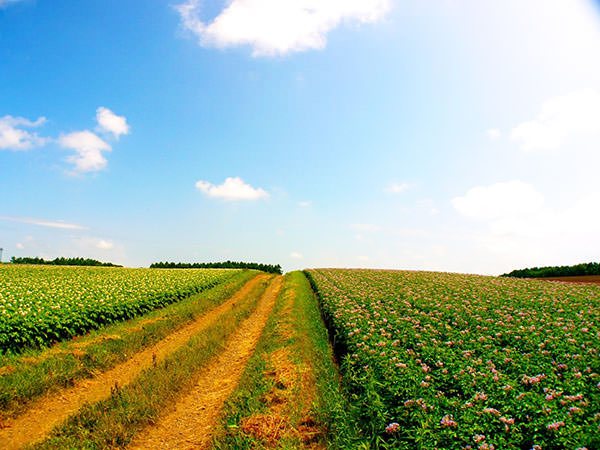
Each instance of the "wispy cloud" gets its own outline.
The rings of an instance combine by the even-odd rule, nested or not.
[[[25,217],[20,217],[0,216],[0,220],[5,220],[10,221],[30,224],[38,226],[54,228],[62,229],[77,230],[85,230],[90,228],[80,225],[66,222],[62,221],[51,221],[42,219]]]
[[[0,149],[17,150],[25,150],[44,145],[49,139],[40,137],[36,133],[25,130],[22,128],[32,128],[42,126],[46,121],[45,117],[41,117],[34,121],[29,120],[21,117],[15,117],[8,115],[0,118]]]
[[[302,259],[303,257],[303,255],[301,253],[297,252],[291,252],[290,255],[291,258],[296,259]]]
[[[512,131],[511,138],[520,143],[523,150],[527,151],[559,149],[568,138],[583,135],[600,135],[600,91],[589,89],[574,92],[547,100],[542,106],[537,118],[517,125]]]
[[[272,0],[232,0],[211,23],[206,23],[201,20],[201,2],[197,0],[189,0],[175,7],[180,15],[183,28],[196,35],[201,45],[223,48],[244,45],[252,46],[254,56],[269,56],[282,55],[312,49],[323,49],[326,45],[326,34],[344,22],[372,23],[380,20],[391,8],[392,0],[298,0],[294,1]]]
[[[247,200],[257,200],[263,198],[268,198],[269,194],[261,188],[255,188],[245,183],[240,177],[229,177],[220,185],[215,185],[209,182],[200,180],[196,184],[196,188],[198,189],[208,196],[214,198],[220,198],[228,201]]]

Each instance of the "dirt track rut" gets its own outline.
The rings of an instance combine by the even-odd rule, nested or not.
[[[129,450],[165,450],[204,449],[209,447],[212,437],[211,432],[214,428],[224,403],[238,385],[245,367],[256,347],[277,298],[283,278],[279,276],[272,281],[261,299],[256,311],[243,322],[227,342],[225,349],[210,362],[203,370],[193,389],[176,405],[174,410],[168,414],[154,426],[142,432],[132,444]]]
[[[246,283],[238,292],[225,302],[211,309],[196,319],[152,346],[134,355],[123,363],[93,378],[79,381],[71,388],[51,393],[32,402],[25,413],[13,419],[5,419],[0,430],[0,450],[17,450],[41,440],[47,436],[54,427],[62,423],[71,415],[75,413],[86,403],[93,403],[109,397],[114,386],[126,386],[144,370],[152,366],[153,362],[161,360],[211,324],[221,315],[232,308],[262,280],[270,277],[267,275],[259,275]]]

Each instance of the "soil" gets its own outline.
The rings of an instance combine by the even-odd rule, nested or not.
[[[268,355],[268,366],[263,375],[273,380],[273,387],[261,399],[268,409],[265,413],[254,414],[242,420],[240,427],[243,432],[252,436],[261,441],[265,448],[272,449],[280,448],[280,442],[286,437],[294,436],[300,439],[302,449],[324,450],[325,446],[321,442],[324,431],[310,415],[312,402],[315,397],[314,375],[310,367],[294,361],[289,346],[284,346],[275,350]],[[296,293],[288,290],[284,298],[286,305],[281,311],[281,317],[277,328],[278,341],[283,343],[295,337],[295,332],[292,325],[293,304]],[[292,419],[299,412],[300,420]]]
[[[271,277],[265,274],[256,277],[249,281],[235,294],[228,300],[212,309],[147,349],[133,355],[125,362],[93,378],[78,381],[70,388],[51,393],[32,402],[25,413],[15,418],[0,418],[0,448],[4,450],[16,450],[43,439],[49,434],[54,427],[62,423],[71,415],[75,413],[86,403],[94,403],[109,397],[114,386],[126,386],[144,370],[185,344],[192,337],[210,325],[221,315],[232,308],[262,280]]]
[[[583,283],[600,284],[600,275],[589,275],[587,276],[575,276],[553,277],[541,278],[539,279],[550,281],[556,281],[576,283]]]
[[[261,299],[255,312],[245,320],[228,340],[225,349],[218,355],[214,357],[202,371],[192,391],[175,404],[174,409],[155,425],[140,434],[138,439],[133,442],[130,449],[134,450],[205,449],[210,447],[212,434],[225,402],[240,382],[244,370],[257,345],[276,300],[282,283],[282,276],[274,278]]]

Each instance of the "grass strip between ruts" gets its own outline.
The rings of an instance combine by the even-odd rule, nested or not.
[[[211,326],[192,338],[188,343],[152,368],[145,371],[129,385],[124,387],[115,386],[110,398],[92,405],[86,405],[63,425],[54,430],[49,438],[30,448],[36,449],[104,449],[125,447],[137,433],[147,426],[154,424],[161,414],[177,401],[178,397],[193,387],[195,380],[201,369],[210,359],[225,347],[227,338],[237,329],[238,325],[254,311],[269,282],[265,279],[258,283],[238,305],[218,318]]]
[[[302,272],[293,272],[285,275],[277,303],[255,352],[244,372],[240,385],[226,403],[220,427],[217,431],[213,446],[217,450],[330,448],[358,449],[365,448],[355,430],[354,423],[340,381],[326,329],[322,320],[317,300],[308,281]]]
[[[205,291],[139,317],[102,328],[80,338],[58,344],[54,347],[36,351],[31,351],[24,355],[5,357],[11,370],[0,376],[0,410],[4,417],[14,416],[26,409],[28,401],[48,392],[70,386],[76,380],[95,376],[99,372],[107,370],[124,361],[133,354],[159,341],[178,329],[229,298],[260,271],[243,271],[235,274],[220,284]]]

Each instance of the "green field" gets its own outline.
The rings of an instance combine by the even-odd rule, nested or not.
[[[355,270],[309,270],[309,274],[319,294],[322,307],[342,362],[342,373],[359,416],[360,425],[372,446],[385,449],[438,448],[519,449],[600,448],[600,287],[440,273]]]
[[[443,273],[371,270],[315,269],[281,275],[248,270],[191,269],[141,269],[0,265],[0,334],[5,351],[0,356],[0,448],[8,450],[27,448],[48,449],[183,448],[191,442],[204,449],[364,449],[590,450],[600,448],[600,286]]]
[[[0,265],[0,350],[19,350],[25,347],[48,344],[117,321],[133,317],[184,298],[216,285],[233,275],[235,271],[221,269],[199,270],[160,270],[94,267],[75,267]]]

